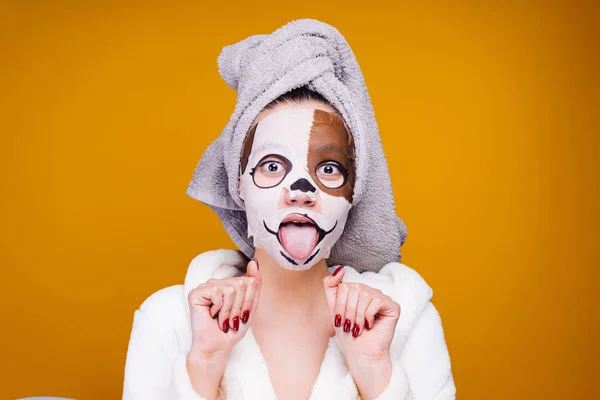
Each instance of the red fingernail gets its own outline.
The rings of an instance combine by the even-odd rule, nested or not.
[[[360,328],[359,328],[358,324],[355,323],[353,329],[352,333],[353,337],[357,337],[359,333]]]
[[[245,310],[243,313],[242,317],[242,321],[243,323],[247,323],[249,318],[250,311],[249,310]]]
[[[342,268],[343,270],[343,266],[339,266],[334,272],[332,275],[332,276],[336,276],[339,272],[339,270],[340,272]]]
[[[350,332],[351,322],[349,319],[346,319],[344,323],[344,327],[343,329],[346,333]]]
[[[233,318],[233,329],[234,331],[238,331],[239,329],[239,316],[237,316]]]
[[[257,270],[259,270],[259,263],[257,259],[255,258],[253,258],[251,259],[255,261],[257,266]]]
[[[228,332],[229,328],[229,319],[228,319],[223,322],[223,332],[226,333]]]
[[[365,327],[366,329],[370,329],[368,320],[365,320]]]
[[[337,314],[336,313],[335,320],[335,327],[340,327],[341,325],[341,315]]]

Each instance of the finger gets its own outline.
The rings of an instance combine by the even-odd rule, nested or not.
[[[219,287],[217,286],[212,286],[211,289],[211,297],[210,297],[213,304],[212,305],[209,311],[211,317],[215,319],[215,317],[222,307],[223,303],[223,294]]]
[[[222,295],[217,287],[210,285],[203,284],[190,291],[188,295],[188,302],[190,307],[209,307],[209,314],[212,318],[218,311],[222,303]]]
[[[250,317],[249,324],[252,317],[252,316],[256,314],[256,310],[258,309],[260,296],[262,286],[259,281],[254,294],[254,298],[252,304],[252,309],[250,310],[250,314],[249,319]]]
[[[348,300],[347,298],[344,325],[344,332],[349,333],[351,329],[354,335],[356,326],[355,322],[356,318],[356,311],[358,302],[358,298],[360,291],[360,285],[355,283],[347,285],[349,286]]]
[[[341,265],[330,275],[326,276],[323,280],[324,289],[330,312],[334,313],[333,312],[335,308],[338,294],[338,288],[340,284],[345,273],[344,269]]]
[[[335,311],[334,323],[335,327],[340,328],[345,321],[345,315],[347,299],[348,299],[349,287],[347,284],[341,284],[338,288],[336,301],[335,306]]]
[[[372,299],[367,308],[365,312],[365,317],[368,326],[367,329],[371,329],[375,323],[375,318],[377,314],[381,308],[382,304],[382,295],[375,295]]]
[[[223,293],[223,306],[219,312],[218,321],[219,326],[225,334],[228,332],[230,327],[230,323],[229,319],[231,310],[235,297],[236,291],[233,285],[227,285],[220,288]]]
[[[251,276],[247,280],[246,290],[244,300],[241,308],[242,312],[241,320],[245,325],[249,320],[250,314],[254,307],[254,302],[258,299],[257,295],[257,291],[259,291],[259,282],[256,278]]]
[[[355,328],[357,331],[355,337],[361,334],[366,321],[365,317],[366,311],[373,297],[373,295],[367,291],[362,290],[358,297],[358,302],[356,311]],[[354,329],[353,332],[354,335]]]
[[[250,277],[253,277],[260,281],[262,280],[259,271],[259,265],[258,260],[253,258],[250,261],[247,265],[246,275]]]
[[[392,318],[396,319],[399,318],[400,312],[400,307],[398,303],[394,302],[392,298],[384,294],[380,294],[375,296],[371,302],[368,309],[366,314],[370,325],[372,326],[370,317],[371,315],[375,318]]]
[[[366,319],[365,327],[366,329],[370,329],[374,326],[375,320],[375,316],[380,307],[380,300],[376,297],[374,297],[369,304],[365,312],[365,321]]]
[[[328,288],[333,288],[337,286],[341,282],[344,275],[345,270],[343,266],[338,266],[332,274],[325,277],[324,279],[324,283],[327,289]]]
[[[205,288],[201,286],[191,290],[188,295],[188,303],[190,306],[209,306],[212,304],[211,297],[211,293],[209,288]]]
[[[238,277],[233,284],[236,290],[236,292],[230,313],[230,320],[232,324],[231,328],[235,331],[239,331],[239,326],[241,314],[242,304],[243,304],[246,291],[247,282],[244,277]]]
[[[398,319],[400,315],[400,308],[399,304],[395,302],[392,298],[386,295],[383,295],[380,309],[377,314],[383,318],[389,318]]]

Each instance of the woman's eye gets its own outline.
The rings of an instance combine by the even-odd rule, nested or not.
[[[253,170],[253,180],[256,185],[261,188],[269,188],[278,185],[284,178],[286,176],[289,162],[282,156],[271,155],[263,158]]]
[[[339,168],[337,166],[328,164],[321,167],[320,169],[322,173],[328,175],[339,174],[340,172]]]
[[[336,163],[332,162],[322,164],[317,167],[316,175],[319,180],[325,187],[330,188],[338,188],[344,185],[346,180],[346,176],[344,168],[340,165]]]
[[[282,169],[282,165],[280,163],[276,162],[268,162],[268,163],[263,165],[263,168],[266,168],[266,171],[271,172],[276,172],[281,170]]]

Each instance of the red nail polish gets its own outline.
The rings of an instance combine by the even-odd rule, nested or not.
[[[349,319],[345,319],[343,331],[347,333],[350,332],[351,322]]]
[[[335,327],[340,327],[341,325],[341,315],[337,314],[336,313],[335,320],[335,324],[334,322]]]
[[[245,310],[243,313],[242,317],[242,321],[243,323],[247,323],[249,318],[250,311],[249,310]]]
[[[343,266],[339,266],[334,272],[332,275],[332,276],[336,276],[343,268]]]
[[[237,316],[233,318],[233,329],[234,331],[238,331],[239,329],[239,322],[240,318]]]
[[[368,320],[365,320],[365,327],[366,329],[370,329]]]
[[[360,328],[359,328],[358,324],[355,323],[353,329],[352,333],[353,337],[357,337],[359,333]]]
[[[229,328],[229,319],[228,319],[223,322],[223,332],[226,333],[228,332]]]

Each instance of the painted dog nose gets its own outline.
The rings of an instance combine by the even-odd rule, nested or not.
[[[304,178],[300,178],[295,182],[291,184],[290,189],[292,191],[299,190],[304,193],[308,192],[312,192],[312,193],[316,192],[316,188],[306,179]]]

